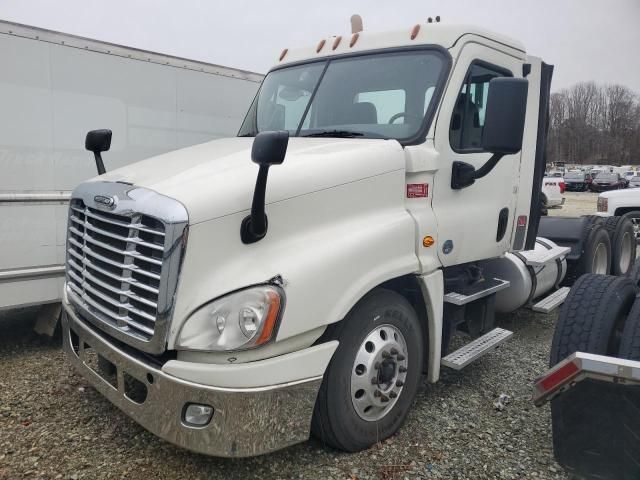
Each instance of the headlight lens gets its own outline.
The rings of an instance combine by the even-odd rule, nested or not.
[[[264,344],[271,340],[275,333],[278,321],[284,304],[282,291],[277,287],[270,285],[264,285],[236,292],[209,303],[199,309],[190,316],[183,326],[177,341],[177,348],[182,349],[212,351],[231,351],[251,348]]]
[[[600,212],[607,212],[608,208],[608,199],[604,197],[599,196],[597,202],[597,211]]]

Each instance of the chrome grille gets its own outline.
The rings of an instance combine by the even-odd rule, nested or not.
[[[67,269],[69,287],[106,320],[118,327],[130,330],[131,334],[148,341],[153,336],[158,310],[158,302],[165,234],[164,223],[139,213],[129,217],[107,213],[86,206],[82,200],[73,199],[70,206]]]
[[[186,240],[187,217],[185,208],[176,201],[142,188],[122,184],[97,182],[80,185],[73,194],[69,208],[66,273],[68,298],[85,319],[117,338],[150,353],[159,353],[163,351],[170,314],[172,310],[178,275]],[[105,198],[105,195],[113,199],[114,205],[105,207],[95,202],[95,198]]]

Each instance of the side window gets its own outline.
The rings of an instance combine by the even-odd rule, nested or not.
[[[375,112],[375,120],[367,123],[387,124],[392,117],[397,114],[405,111],[406,94],[404,90],[398,89],[394,90],[385,90],[362,92],[355,95],[354,103],[359,104],[367,104],[367,107],[373,112]],[[402,116],[397,118],[393,123],[404,123],[405,118]]]
[[[487,100],[490,80],[497,77],[512,76],[510,72],[496,67],[492,67],[485,64],[473,63],[471,66],[458,96],[452,117],[449,136],[452,149],[459,151],[477,151],[481,149],[482,133],[484,125]]]

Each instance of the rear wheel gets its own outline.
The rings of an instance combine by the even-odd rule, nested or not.
[[[560,311],[552,343],[550,365],[553,366],[576,351],[598,354],[617,354],[622,325],[633,304],[638,288],[634,282],[627,277],[588,274],[582,276],[575,282]]]
[[[584,244],[583,251],[578,259],[567,262],[567,273],[562,284],[571,286],[580,276],[588,273],[605,275],[609,273],[611,266],[611,243],[607,233],[600,224],[603,220],[590,219],[590,224],[585,228],[584,235]]]
[[[363,298],[341,322],[330,326],[324,336],[327,340],[336,338],[340,343],[327,369],[317,399],[312,424],[312,433],[332,447],[351,452],[362,450],[394,434],[403,423],[415,397],[420,382],[423,357],[423,335],[420,322],[413,308],[406,299],[397,293],[386,289],[377,289]]]
[[[636,241],[640,241],[640,211],[635,211],[625,214],[622,218],[628,219],[632,223],[634,234]]]
[[[632,223],[629,219],[622,217],[615,216],[607,218],[604,224],[605,229],[609,235],[611,242],[612,257],[611,270],[611,275],[626,275],[632,267],[635,261],[637,244],[636,242]]]

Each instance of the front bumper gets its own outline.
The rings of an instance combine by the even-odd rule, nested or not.
[[[308,439],[316,396],[322,380],[321,376],[274,386],[243,389],[213,387],[190,382],[171,376],[133,356],[112,343],[76,316],[75,312],[66,305],[62,323],[64,350],[70,362],[95,388],[115,405],[150,432],[176,445],[199,453],[225,457],[243,457],[267,453]],[[183,422],[183,412],[188,402],[213,406],[214,411],[211,421],[204,427],[189,426]],[[146,399],[136,402],[126,395],[127,381],[130,376],[146,387]],[[95,353],[116,366],[115,386],[95,367]]]

